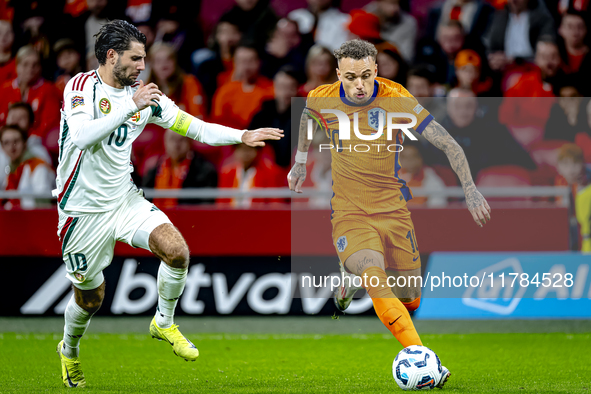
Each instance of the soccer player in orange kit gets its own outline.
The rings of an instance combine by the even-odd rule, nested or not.
[[[337,73],[339,81],[331,85],[323,85],[310,92],[301,119],[296,162],[288,175],[289,189],[299,193],[306,176],[306,159],[311,140],[308,135],[308,120],[312,119],[313,131],[324,129],[331,143],[333,189],[332,208],[333,241],[341,262],[341,270],[347,273],[373,279],[361,282],[372,300],[376,314],[403,346],[423,345],[408,312],[417,309],[420,303],[420,285],[390,288],[387,276],[419,276],[421,264],[414,229],[406,203],[412,196],[410,189],[398,175],[400,169],[399,154],[404,138],[411,135],[400,123],[389,137],[385,127],[387,114],[395,112],[398,118],[415,118],[414,130],[446,154],[463,187],[468,208],[476,223],[481,227],[490,219],[490,207],[474,184],[464,152],[454,139],[432,117],[403,86],[392,81],[377,77],[378,69],[376,62],[377,51],[373,44],[360,40],[350,40],[333,52],[338,61]],[[345,279],[335,294],[335,304],[342,312],[348,307],[358,289]],[[354,131],[343,137],[337,111],[343,112],[354,126]],[[449,370],[444,367],[437,386],[442,387],[450,376]],[[331,113],[322,110],[338,110]]]

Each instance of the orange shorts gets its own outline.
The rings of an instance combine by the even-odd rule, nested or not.
[[[379,252],[383,255],[386,269],[402,271],[413,270],[421,267],[421,263],[413,225],[409,210],[405,207],[389,213],[367,214],[361,211],[334,211],[332,222],[333,229],[332,233],[333,241],[341,262],[344,264],[351,255],[359,250],[368,249]]]

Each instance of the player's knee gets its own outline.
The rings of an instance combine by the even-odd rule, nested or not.
[[[104,299],[105,293],[105,282],[103,282],[98,288],[90,290],[81,290],[73,286],[75,299],[76,304],[86,311],[91,315],[97,312],[100,308]]]
[[[189,262],[189,248],[185,245],[178,245],[172,249],[168,255],[169,259],[168,263],[171,267],[176,268],[188,268]]]
[[[83,299],[81,300],[79,299],[76,301],[79,306],[91,315],[95,314],[100,308],[102,305],[103,300],[101,299]]]
[[[85,308],[82,308],[88,311],[91,315],[95,314],[100,308],[102,305],[102,300],[99,302],[97,302],[89,305]]]

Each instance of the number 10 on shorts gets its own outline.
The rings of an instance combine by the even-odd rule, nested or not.
[[[75,253],[72,259],[72,254],[68,253],[69,268],[69,272],[84,271],[88,270],[87,269],[87,261],[85,255],[81,253]],[[68,263],[65,264],[68,265]]]

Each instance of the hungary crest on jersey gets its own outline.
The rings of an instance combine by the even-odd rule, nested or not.
[[[107,114],[110,113],[111,109],[111,105],[110,101],[106,98],[102,98],[99,103],[99,107],[101,111],[103,114]]]

